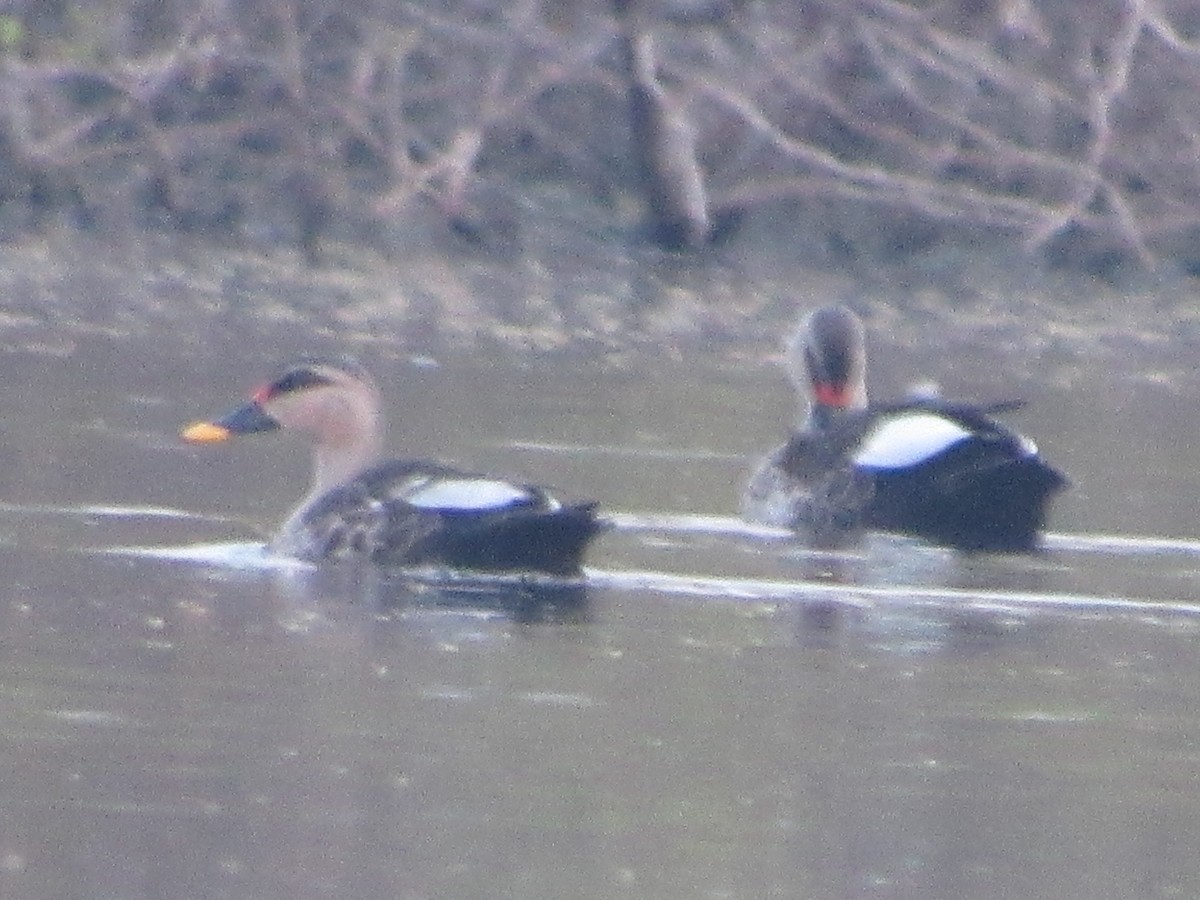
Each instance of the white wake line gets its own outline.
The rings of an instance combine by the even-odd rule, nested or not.
[[[108,518],[150,518],[213,521],[235,521],[226,516],[194,512],[177,508],[149,505],[96,504],[74,505],[52,504],[23,504],[0,502],[0,511],[40,515],[89,516]]]
[[[110,548],[94,548],[90,552],[118,556],[129,556],[174,562],[193,563],[245,573],[272,573],[288,575],[319,571],[320,564],[272,553],[262,542],[221,542],[170,547],[133,546]],[[447,569],[434,566],[423,566],[411,568],[380,569],[380,574],[393,575],[414,584],[424,584],[448,588],[459,588],[582,587],[587,583],[584,577],[561,576],[532,572],[497,573]]]
[[[220,542],[170,546],[128,546],[91,548],[89,552],[115,556],[130,556],[171,561],[197,563],[240,571],[260,571],[271,572],[310,571],[318,568],[314,563],[269,553],[263,542]]]
[[[683,596],[718,597],[751,600],[800,600],[827,599],[860,606],[866,601],[904,601],[913,605],[957,605],[964,609],[1028,607],[1167,615],[1200,616],[1200,604],[1194,603],[1054,592],[969,590],[908,585],[884,586],[861,586],[802,580],[789,581],[756,579],[737,579],[697,576],[682,576],[652,571],[584,570],[589,586],[622,590],[647,590]]]
[[[751,523],[735,517],[710,515],[621,512],[602,512],[601,517],[619,530],[630,531],[667,531],[681,533],[725,535],[773,539],[788,539],[794,537],[794,532],[788,529]]]
[[[612,523],[620,531],[664,531],[684,533],[724,535],[772,539],[790,539],[795,534],[787,529],[750,523],[736,517],[692,514],[643,513],[623,511],[602,513],[603,518]],[[1184,539],[1155,536],[1129,536],[1102,534],[1046,533],[1042,539],[1045,549],[1086,553],[1108,553],[1120,555],[1142,555],[1169,554],[1200,556],[1200,540]]]
[[[1102,534],[1047,533],[1044,537],[1044,545],[1049,549],[1079,552],[1102,553],[1111,553],[1119,555],[1139,555],[1172,554],[1191,556],[1200,556],[1200,540],[1183,539],[1153,536],[1129,536]]]
[[[786,540],[794,537],[794,533],[788,529],[751,523],[733,516],[647,512],[614,511],[601,513],[602,518],[621,531],[656,531],[686,534],[707,534],[771,540]],[[1200,540],[1146,535],[1129,536],[1106,534],[1047,533],[1042,539],[1045,549],[1082,553],[1102,553],[1126,556],[1145,555],[1163,555],[1200,556]],[[43,515],[92,516],[106,518],[151,518],[222,522],[241,522],[238,518],[215,513],[203,513],[177,508],[151,505],[93,504],[76,506],[60,504],[22,504],[0,501],[0,511]]]
[[[580,586],[623,591],[647,591],[678,596],[756,601],[802,601],[827,600],[861,608],[878,603],[970,609],[1052,609],[1166,616],[1200,616],[1200,603],[1056,592],[965,589],[912,585],[864,586],[805,580],[750,579],[679,575],[651,570],[608,570],[584,568],[582,580],[524,574],[490,575],[427,569],[395,572],[414,581],[452,587],[477,583],[499,587],[543,584]],[[128,555],[213,565],[237,571],[287,573],[317,569],[313,564],[270,554],[261,543],[219,543],[166,548],[132,547],[93,551],[117,555]]]

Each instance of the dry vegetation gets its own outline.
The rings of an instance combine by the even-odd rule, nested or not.
[[[608,201],[639,188],[630,148],[628,64],[614,7],[586,0],[422,0],[99,0],[89,3],[14,0],[1,16],[0,194],[9,228],[31,228],[46,214],[67,215],[85,227],[270,228],[314,254],[324,235],[362,232],[418,207],[438,209],[455,229],[479,240],[509,227],[511,202],[534,183],[564,185],[585,201]],[[660,85],[691,125],[714,212],[779,213],[824,222],[830,247],[843,253],[906,252],[968,231],[1019,242],[1032,254],[1102,272],[1129,262],[1175,261],[1189,271],[1200,268],[1200,6],[1191,0],[821,0],[808,3],[662,1],[629,13],[631,27],[654,36]]]

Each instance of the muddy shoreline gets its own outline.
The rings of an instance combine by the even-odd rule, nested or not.
[[[599,224],[529,216],[520,254],[496,253],[457,242],[434,222],[405,222],[408,233],[392,243],[405,251],[384,253],[356,244],[328,245],[320,266],[310,266],[293,248],[262,243],[146,233],[100,236],[65,227],[0,245],[0,348],[69,357],[78,341],[96,338],[178,344],[179,352],[213,352],[225,334],[256,335],[283,348],[362,349],[386,356],[464,354],[526,358],[565,354],[613,365],[676,360],[740,366],[770,365],[784,336],[802,310],[833,300],[849,303],[865,315],[875,358],[897,347],[925,362],[932,378],[952,359],[1012,377],[1075,378],[1096,365],[1180,392],[1194,386],[1200,319],[1193,279],[1173,274],[1138,274],[1116,285],[1078,274],[1040,271],[1015,248],[947,247],[897,263],[845,266],[773,241],[768,224],[704,255],[679,255],[646,248]]]

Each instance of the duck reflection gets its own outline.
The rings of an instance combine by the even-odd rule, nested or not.
[[[279,597],[291,611],[306,611],[306,615],[341,616],[340,607],[365,610],[375,618],[400,619],[428,613],[449,612],[486,619],[497,618],[520,624],[573,624],[589,621],[588,587],[584,579],[564,579],[532,575],[516,575],[508,577],[471,577],[443,572],[413,572],[381,569],[369,566],[338,566],[278,572],[273,580]]]

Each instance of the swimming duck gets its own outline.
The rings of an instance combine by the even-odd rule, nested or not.
[[[214,443],[239,435],[290,429],[306,434],[313,443],[313,473],[310,491],[268,544],[272,552],[311,561],[357,558],[392,566],[430,565],[498,572],[528,571],[570,576],[579,574],[584,549],[601,528],[594,502],[564,505],[542,488],[467,472],[425,460],[382,460],[381,393],[370,375],[352,358],[300,361],[251,395],[249,401],[213,421],[196,422],[183,430],[182,437],[192,443]]]
[[[885,405],[867,405],[865,336],[859,316],[842,305],[818,309],[807,317],[787,348],[790,376],[810,402],[802,427],[757,466],[743,497],[743,515],[761,523],[806,530],[816,544],[836,543],[864,527],[905,533],[964,550],[1024,551],[1035,548],[1052,496],[1067,485],[1066,478],[1042,459],[1033,441],[999,424],[991,416],[1020,407],[1019,401],[983,406],[947,402],[932,393]]]

